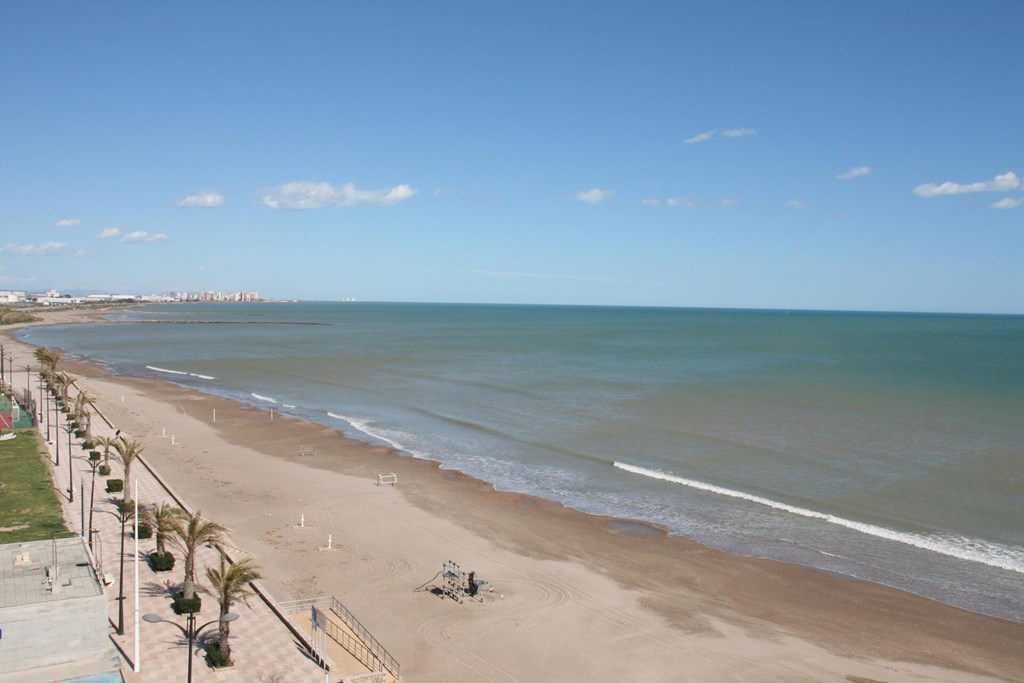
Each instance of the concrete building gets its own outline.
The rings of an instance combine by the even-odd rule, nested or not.
[[[92,568],[85,542],[78,536],[70,538],[0,545],[0,683],[22,683],[71,680],[87,676],[101,676],[119,671],[119,660],[108,634],[108,599]]]

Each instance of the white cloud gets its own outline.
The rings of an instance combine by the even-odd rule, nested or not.
[[[723,131],[722,135],[726,137],[733,138],[743,137],[757,135],[757,130],[750,128],[737,128]]]
[[[609,190],[597,188],[590,189],[581,191],[575,194],[572,198],[576,201],[593,204],[601,203],[612,198],[615,194],[614,190]]]
[[[210,190],[201,190],[196,194],[188,196],[178,201],[176,205],[180,207],[211,208],[222,206],[225,199],[224,195],[218,192]]]
[[[116,227],[104,229],[94,237],[99,240],[110,239],[119,236],[121,233],[121,228]]]
[[[991,208],[1000,209],[1012,209],[1022,207],[1024,207],[1024,198],[1017,199],[1006,197],[990,205]]]
[[[719,202],[719,206],[727,208],[737,206],[741,204],[741,200],[733,198],[725,198]]]
[[[845,180],[853,179],[871,174],[872,170],[871,167],[865,166],[858,167],[854,167],[836,176],[838,179]]]
[[[45,256],[64,255],[66,249],[67,243],[63,242],[48,242],[39,244],[19,244],[9,243],[0,249],[0,253],[7,253],[22,256]]]
[[[80,225],[82,221],[76,218],[69,219],[62,219],[55,222],[53,226],[63,228],[70,227],[74,227]]]
[[[787,208],[802,209],[806,207],[806,203],[800,199],[792,199],[785,202],[784,206]]]
[[[145,231],[135,231],[125,235],[120,240],[121,243],[130,244],[140,244],[161,242],[167,239],[166,233],[156,233],[152,235]]]
[[[694,144],[704,142],[709,140],[713,137],[717,130],[718,129],[711,129],[713,130],[706,131],[693,136],[683,141],[687,144]]]
[[[927,198],[941,196],[946,196],[982,192],[997,192],[1014,190],[1022,187],[1022,181],[1014,172],[1009,171],[1004,174],[996,176],[993,180],[976,182],[965,184],[946,182],[939,184],[930,183],[919,185],[913,189],[913,193],[918,196]]]
[[[641,205],[646,206],[660,206],[661,200],[657,198],[646,198],[641,200]]]
[[[273,209],[284,209],[299,210],[320,208],[331,205],[340,206],[351,206],[361,203],[365,203],[377,206],[391,206],[409,199],[419,191],[406,183],[389,188],[377,190],[360,190],[351,183],[335,186],[325,182],[318,183],[297,181],[279,185],[264,192],[261,200],[263,205]]]

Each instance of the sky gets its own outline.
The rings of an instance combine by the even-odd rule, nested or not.
[[[1011,313],[1024,312],[1024,3],[1007,0],[975,2],[684,2],[524,1],[70,2],[4,0],[0,13],[0,289],[154,293],[178,291],[257,291],[264,297],[297,299]]]

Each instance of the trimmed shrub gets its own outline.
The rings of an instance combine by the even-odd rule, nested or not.
[[[98,473],[102,476],[109,476],[111,472],[111,468],[107,465],[101,465],[98,470]]]
[[[87,439],[82,443],[82,447],[87,450],[91,450],[95,448],[96,444],[91,440]]]
[[[89,454],[89,460],[92,462],[96,462],[100,460],[101,454],[99,451],[93,450]]]
[[[80,428],[77,428],[77,423],[75,423],[76,427],[76,428],[74,432],[75,437],[80,439],[84,437],[85,435],[85,430]]]
[[[113,493],[122,492],[124,488],[124,484],[123,480],[119,479],[108,479],[106,486],[106,491],[109,493]]]
[[[163,572],[172,570],[175,563],[175,558],[173,554],[169,552],[166,552],[162,554],[155,552],[149,555],[150,562],[154,572]]]
[[[152,529],[149,524],[142,522],[138,523],[138,539],[148,539],[152,537]]]
[[[220,643],[216,642],[208,646],[206,650],[205,658],[208,665],[213,668],[220,668],[232,665],[230,657],[220,652]]]
[[[179,615],[198,612],[201,610],[201,596],[197,593],[193,598],[189,599],[184,598],[183,593],[179,592],[174,594],[172,607],[175,613]]]

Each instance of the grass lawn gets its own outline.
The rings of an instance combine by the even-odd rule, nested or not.
[[[50,539],[55,532],[60,537],[72,535],[63,521],[60,503],[45,461],[47,457],[41,435],[34,429],[18,430],[16,439],[0,441],[0,544]]]

